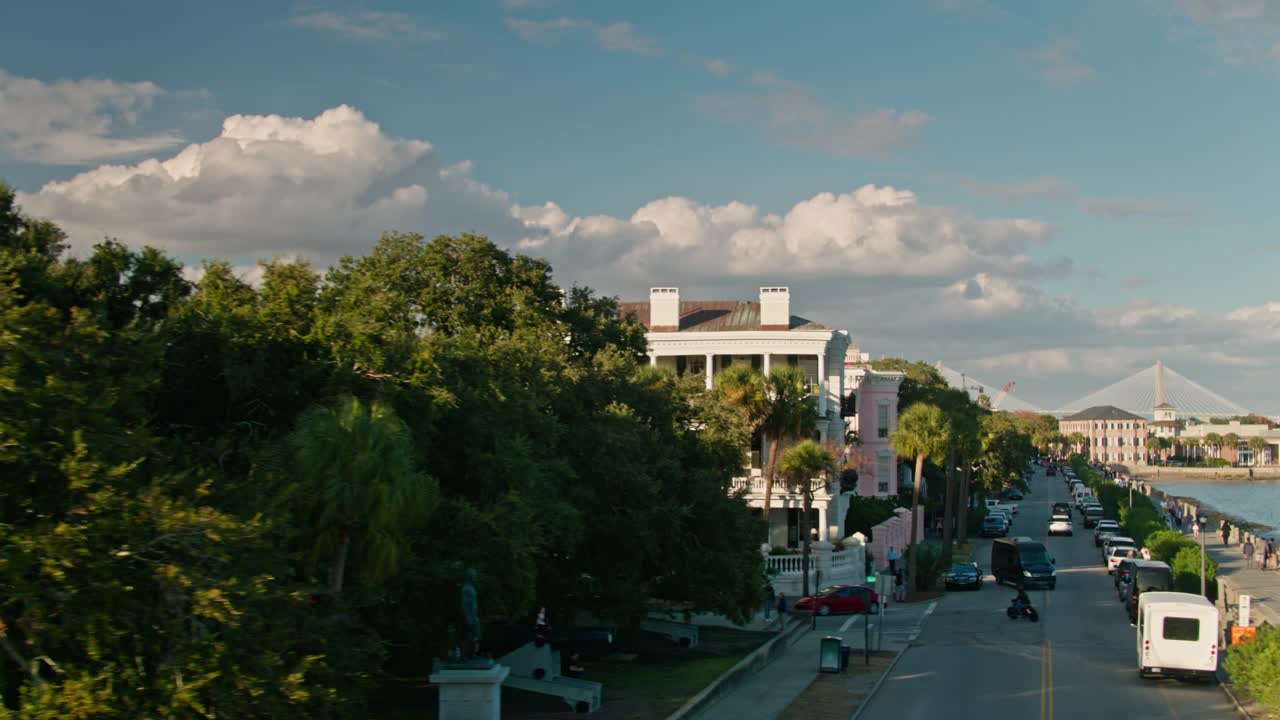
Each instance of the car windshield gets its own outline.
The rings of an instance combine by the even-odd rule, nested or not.
[[[1019,548],[1019,555],[1024,565],[1045,564],[1050,564],[1050,558],[1044,546],[1038,546],[1022,547]]]
[[[975,567],[970,564],[958,563],[952,565],[949,572],[954,573],[975,573]]]
[[[984,524],[990,525],[999,524],[1004,524],[1000,517],[990,516],[984,519]]]
[[[840,586],[830,586],[817,591],[816,596],[825,596],[834,593],[840,589]]]

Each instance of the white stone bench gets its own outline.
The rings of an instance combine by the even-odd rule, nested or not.
[[[699,639],[699,630],[697,625],[651,616],[641,622],[640,628],[645,631],[665,636],[684,647],[697,647]]]

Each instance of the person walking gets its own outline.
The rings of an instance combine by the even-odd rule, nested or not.
[[[784,593],[779,592],[777,596],[776,609],[781,622],[785,623],[785,618],[788,608],[786,599]]]
[[[763,612],[766,623],[770,620],[770,616],[775,596],[775,590],[771,583],[767,582],[764,591],[764,605]]]
[[[1221,524],[1220,528],[1223,544],[1224,546],[1229,544],[1230,531],[1231,527],[1228,521],[1224,519]]]
[[[1264,546],[1263,553],[1264,562],[1263,563],[1263,569],[1268,569],[1272,563],[1272,559],[1276,557],[1276,549],[1273,539],[1268,538]]]
[[[890,575],[897,575],[897,562],[899,556],[896,550],[892,545],[888,549],[886,557],[888,564]]]
[[[898,570],[893,577],[895,577],[894,598],[895,602],[904,603],[906,597],[905,574],[902,570]]]
[[[1250,569],[1252,565],[1254,552],[1255,548],[1253,542],[1249,539],[1247,537],[1242,545],[1242,553],[1244,560],[1244,566],[1246,569]]]

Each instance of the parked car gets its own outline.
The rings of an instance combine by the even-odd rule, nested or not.
[[[1101,519],[1094,528],[1094,539],[1095,547],[1100,547],[1106,539],[1119,535],[1121,530],[1117,521],[1108,519]]]
[[[976,590],[982,588],[983,574],[976,562],[968,563],[955,563],[947,571],[944,581],[946,590],[967,587]]]
[[[1165,562],[1149,560],[1139,560],[1134,563],[1131,570],[1130,579],[1127,585],[1127,595],[1124,599],[1126,609],[1131,623],[1136,623],[1138,604],[1139,599],[1143,593],[1171,591],[1173,587],[1173,580],[1170,567]]]
[[[1046,469],[1046,475],[1050,477],[1056,476],[1057,472],[1055,466],[1051,465]]]
[[[1136,548],[1136,544],[1132,538],[1117,534],[1103,540],[1102,546],[1102,556],[1105,559],[1109,553],[1110,548],[1112,544],[1123,546],[1134,547]]]
[[[1134,563],[1139,562],[1141,558],[1125,558],[1118,563],[1115,574],[1113,577],[1113,584],[1119,594],[1123,592],[1122,586],[1126,584],[1130,578],[1130,573],[1133,567]]]
[[[1083,524],[1087,528],[1091,528],[1097,525],[1103,519],[1104,513],[1103,507],[1098,504],[1093,505],[1086,505],[1083,512],[1084,516]]]
[[[1120,561],[1124,559],[1134,559],[1139,557],[1137,548],[1132,545],[1118,544],[1110,544],[1106,560],[1109,574],[1114,573]]]
[[[983,537],[1003,537],[1007,535],[1008,528],[1003,517],[999,516],[989,515],[983,519],[981,533]]]
[[[1048,524],[1048,535],[1052,536],[1057,535],[1062,535],[1073,536],[1073,529],[1071,520],[1069,515],[1053,515]]]
[[[800,598],[794,605],[795,611],[806,613],[814,612],[822,616],[845,613],[878,613],[879,599],[876,591],[864,586],[836,585],[821,589],[814,595]]]

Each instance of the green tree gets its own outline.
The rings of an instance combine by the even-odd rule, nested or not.
[[[967,532],[968,486],[971,465],[981,447],[979,435],[981,408],[971,401],[967,393],[959,390],[952,390],[942,395],[942,407],[953,430],[947,448],[946,486],[943,515],[943,548],[944,562],[950,562],[954,529],[958,526],[963,534]],[[964,468],[959,484],[956,479],[957,465]]]
[[[916,540],[920,523],[920,489],[923,477],[924,462],[928,458],[936,458],[945,451],[951,440],[952,429],[948,418],[937,405],[918,403],[909,407],[898,419],[898,426],[890,438],[891,445],[900,456],[915,458],[914,482],[912,500],[911,545],[908,572],[913,582],[917,582],[915,575],[918,554]]]
[[[383,402],[366,403],[356,398],[344,398],[334,406],[318,406],[304,413],[288,439],[300,485],[299,494],[307,527],[313,529],[317,557],[326,557],[330,591],[341,594],[353,544],[362,576],[376,583],[395,570],[407,553],[406,541],[414,525],[422,522],[431,511],[436,499],[434,482],[416,470],[408,429],[390,406]]]
[[[1224,447],[1230,449],[1232,453],[1232,463],[1238,462],[1239,456],[1240,436],[1232,431],[1222,436],[1222,442]]]
[[[1267,446],[1266,440],[1258,436],[1253,436],[1248,439],[1248,445],[1253,452],[1253,464],[1256,466],[1262,464],[1263,458],[1263,453]]]
[[[1204,436],[1203,440],[1206,445],[1213,450],[1214,458],[1221,458],[1221,450],[1224,445],[1224,441],[1223,436],[1215,432],[1209,432]]]
[[[768,440],[768,458],[765,471],[765,496],[763,504],[763,516],[768,523],[771,509],[771,496],[781,452],[785,445],[811,435],[816,426],[816,398],[811,394],[803,372],[797,367],[783,366],[772,369],[766,380],[765,387],[767,406],[761,426]]]
[[[810,594],[809,586],[810,538],[809,520],[814,494],[817,489],[827,486],[831,480],[831,473],[835,466],[835,458],[815,440],[803,440],[786,450],[780,462],[780,468],[783,476],[792,492],[799,492],[802,497],[802,511],[800,525],[800,530],[802,541],[802,594],[806,596]]]
[[[1083,453],[1086,440],[1085,436],[1080,431],[1074,431],[1067,436],[1067,443],[1071,446],[1072,452]]]
[[[871,365],[874,370],[903,372],[906,376],[899,387],[899,408],[901,412],[917,402],[936,403],[939,394],[949,389],[949,385],[938,369],[932,365],[921,361],[909,361],[899,358],[884,358],[872,361]]]

